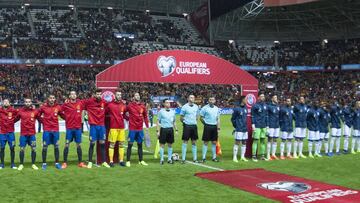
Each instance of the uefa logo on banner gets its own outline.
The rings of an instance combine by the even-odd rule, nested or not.
[[[162,74],[162,77],[165,77],[173,73],[176,69],[176,61],[175,57],[171,56],[165,57],[167,56],[159,56],[157,60],[157,66],[159,70]]]
[[[263,183],[256,185],[260,188],[268,190],[279,191],[283,191],[295,193],[302,193],[307,191],[311,189],[311,186],[307,184],[298,182],[282,181],[278,181],[280,182],[275,182]]]
[[[248,107],[252,107],[256,102],[256,98],[254,94],[247,94],[246,97],[246,104]]]
[[[103,99],[108,102],[110,102],[114,100],[115,98],[115,96],[113,92],[109,91],[104,91],[102,94],[102,99]]]

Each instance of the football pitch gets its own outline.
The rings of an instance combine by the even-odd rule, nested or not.
[[[221,126],[220,139],[223,153],[218,164],[210,161],[211,151],[209,146],[208,155],[206,164],[195,165],[188,163],[182,165],[178,161],[173,165],[168,164],[160,165],[158,159],[154,159],[153,154],[156,141],[155,128],[151,128],[150,133],[152,139],[151,148],[145,148],[144,159],[150,166],[141,166],[137,164],[137,150],[133,149],[131,167],[129,168],[116,166],[115,168],[94,167],[90,169],[77,167],[77,160],[76,147],[73,142],[70,147],[68,168],[64,170],[57,170],[54,166],[53,145],[48,148],[48,168],[45,172],[41,170],[41,134],[37,134],[37,165],[40,169],[36,171],[31,169],[30,147],[26,148],[25,167],[23,171],[9,169],[9,151],[7,146],[6,153],[6,168],[0,171],[0,187],[1,195],[0,202],[118,202],[122,201],[135,202],[184,202],[188,201],[199,202],[274,202],[260,196],[195,177],[194,173],[215,171],[217,170],[210,167],[226,170],[260,168],[295,176],[301,177],[360,190],[360,154],[352,155],[344,155],[311,159],[284,160],[274,161],[245,162],[233,163],[232,158],[233,141],[231,121],[229,115],[223,115],[221,119]],[[182,127],[178,121],[179,134],[175,136],[174,153],[181,154],[181,139]],[[83,136],[83,160],[87,160],[89,142],[87,132]],[[60,157],[61,161],[65,139],[63,133],[61,137]],[[15,158],[16,166],[19,162],[19,148],[17,145]],[[198,158],[200,161],[202,143],[198,140]],[[190,143],[188,149],[187,159],[191,160],[192,156]],[[202,134],[202,125],[199,123],[199,138]],[[18,134],[15,142],[18,144]],[[306,152],[307,143],[304,147]],[[164,152],[167,154],[167,147]]]

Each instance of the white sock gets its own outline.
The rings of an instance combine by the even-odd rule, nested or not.
[[[283,156],[284,156],[285,143],[282,141],[280,145],[280,155]]]
[[[330,142],[330,153],[332,153],[334,148],[334,143],[336,138],[335,137],[331,137]]]
[[[272,142],[268,141],[267,146],[267,157],[271,156],[270,155],[271,147],[271,143]]]
[[[309,154],[312,154],[312,151],[313,143],[314,142],[310,141],[309,140],[308,147]]]
[[[357,139],[354,137],[352,137],[351,144],[352,144],[351,147],[351,151],[354,151],[355,149],[355,147]]]
[[[238,149],[239,146],[235,144],[234,143],[233,152],[233,159],[237,159]]]
[[[329,152],[329,148],[328,150],[329,147],[329,143],[328,140],[324,140],[324,143],[325,153],[328,153]]]
[[[360,137],[357,137],[357,151],[360,151]]]
[[[303,140],[299,141],[299,154],[303,154],[303,141],[301,141]]]
[[[241,149],[241,158],[245,158],[246,146],[246,144],[242,144]]]
[[[298,142],[297,140],[294,141],[293,154],[296,155],[297,154]]]
[[[317,143],[317,154],[320,154],[321,150],[322,141],[320,140],[318,140]]]
[[[348,151],[346,150],[348,150],[349,140],[349,136],[345,136],[344,139],[344,150]]]
[[[277,143],[275,140],[272,144],[272,156],[275,156],[276,155],[277,147]]]
[[[336,140],[336,152],[337,154],[340,150],[340,137],[337,137]]]
[[[292,141],[290,140],[288,140],[287,143],[287,156],[290,156],[291,154]]]

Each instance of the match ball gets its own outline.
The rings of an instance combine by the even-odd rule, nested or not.
[[[179,161],[179,155],[177,153],[173,153],[172,156],[172,160],[175,161]]]

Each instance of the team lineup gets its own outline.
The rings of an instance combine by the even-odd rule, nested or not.
[[[75,91],[71,91],[67,100],[61,105],[57,104],[55,96],[49,95],[47,101],[38,108],[34,107],[30,98],[24,98],[24,108],[16,109],[12,107],[9,100],[5,99],[0,110],[0,133],[1,149],[0,153],[1,161],[0,169],[5,168],[5,148],[8,143],[10,150],[11,169],[23,170],[26,145],[31,148],[31,166],[34,170],[38,170],[36,164],[36,134],[35,125],[37,120],[43,125],[42,146],[42,169],[47,170],[47,152],[50,145],[54,145],[55,168],[60,169],[66,169],[67,167],[70,143],[75,142],[78,158],[78,168],[93,168],[94,147],[98,142],[101,166],[108,168],[113,167],[117,164],[124,167],[130,167],[131,155],[134,142],[137,143],[138,156],[140,165],[145,166],[149,165],[143,160],[143,146],[144,136],[149,134],[149,120],[146,106],[141,102],[140,93],[135,93],[129,103],[123,101],[121,90],[116,90],[114,101],[108,102],[102,99],[102,91],[97,89],[91,98],[79,100]],[[234,131],[233,161],[238,162],[238,152],[240,146],[240,161],[248,162],[245,156],[247,142],[249,138],[247,120],[251,112],[252,146],[252,161],[257,162],[259,158],[266,161],[281,159],[290,159],[322,157],[322,147],[326,156],[340,155],[340,137],[344,136],[343,153],[353,153],[360,152],[360,101],[356,102],[354,108],[346,105],[341,107],[337,104],[329,106],[322,102],[313,102],[307,106],[304,97],[299,97],[297,104],[293,105],[289,97],[281,106],[276,95],[272,95],[270,103],[265,103],[265,94],[259,94],[258,102],[252,106],[249,112],[244,95],[240,97],[237,105],[233,110],[231,121]],[[181,153],[180,162],[186,163],[187,144],[191,142],[192,161],[206,163],[209,142],[211,146],[211,161],[219,162],[216,152],[216,145],[219,139],[220,125],[220,109],[215,105],[216,101],[215,95],[208,98],[208,103],[200,108],[195,102],[195,95],[188,95],[188,102],[181,107],[180,120],[183,125]],[[170,100],[166,99],[162,101],[163,108],[157,114],[156,134],[160,144],[160,165],[164,164],[165,145],[167,145],[167,163],[174,164],[172,145],[179,131],[176,124],[176,113],[171,107]],[[84,163],[82,157],[82,112],[87,110],[90,127],[89,137],[90,143],[88,151],[88,164]],[[59,117],[65,120],[66,129],[65,146],[63,150],[63,164],[60,163],[59,134]],[[15,166],[15,135],[14,124],[20,120],[19,157],[19,167]],[[203,141],[201,159],[197,158],[198,120],[204,125],[202,137]],[[115,145],[118,145],[119,164],[114,162]],[[308,155],[303,152],[304,139],[307,139],[308,147]],[[129,122],[129,130],[127,138],[125,134],[125,120]],[[109,118],[108,135],[106,140],[105,120]],[[106,157],[105,141],[109,142],[108,157]],[[280,156],[278,157],[277,144],[280,137]],[[125,157],[125,143],[127,139],[126,161]],[[349,150],[350,138],[351,138],[351,150]]]

